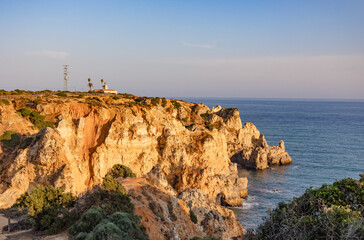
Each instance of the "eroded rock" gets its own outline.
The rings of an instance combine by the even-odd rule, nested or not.
[[[10,106],[1,105],[0,135],[7,129],[17,131],[8,121],[19,123],[25,135],[34,139],[30,145],[23,148],[19,146],[9,151],[1,146],[0,179],[0,207],[4,208],[12,205],[19,196],[37,184],[63,186],[71,193],[79,195],[99,184],[106,173],[114,164],[122,164],[131,168],[138,177],[146,176],[156,185],[172,195],[182,192],[188,188],[202,189],[209,201],[215,201],[219,195],[223,204],[233,206],[242,205],[241,197],[247,196],[247,178],[238,178],[237,167],[229,159],[236,158],[240,164],[261,168],[271,164],[285,164],[291,161],[283,146],[269,147],[264,138],[252,123],[242,126],[238,109],[221,109],[217,107],[211,111],[206,105],[166,100],[164,106],[160,104],[151,105],[150,99],[146,98],[139,102],[125,97],[115,101],[110,97],[99,97],[97,102],[86,99],[56,98],[46,99],[34,108],[48,119],[55,122],[55,129],[47,129],[36,133],[31,123],[20,115],[13,113],[27,104],[26,100],[13,100]],[[258,159],[262,164],[254,164]],[[18,105],[19,109],[13,108]]]

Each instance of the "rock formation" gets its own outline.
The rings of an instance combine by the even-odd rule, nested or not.
[[[241,133],[243,137],[237,141],[242,141],[242,150],[236,152],[231,158],[233,162],[236,162],[247,168],[259,169],[263,169],[267,168],[271,165],[284,165],[289,164],[293,161],[287,152],[286,152],[283,140],[279,141],[279,146],[269,146],[266,141],[264,135],[259,132],[255,126],[251,123],[246,123],[242,129]]]
[[[170,195],[151,185],[145,179],[131,178],[120,181],[127,190],[135,207],[137,215],[142,217],[141,223],[145,227],[148,234],[151,239],[164,239],[169,240],[186,239],[190,239],[196,236],[200,237],[211,236],[217,237],[226,240],[244,235],[244,230],[235,217],[234,213],[230,210],[217,205],[208,200],[201,189],[186,189],[177,196]],[[198,218],[195,224],[191,219],[191,210]]]
[[[20,139],[19,145],[10,147],[0,142],[0,208],[10,207],[20,195],[30,190],[37,184],[61,186],[75,195],[79,195],[99,184],[106,173],[114,164],[122,164],[131,168],[138,177],[145,177],[153,184],[175,198],[180,195],[182,199],[188,199],[184,193],[188,189],[195,189],[194,195],[213,202],[219,201],[222,205],[237,206],[242,204],[241,198],[247,196],[247,178],[238,178],[237,165],[232,160],[245,166],[261,169],[273,164],[286,164],[292,162],[285,150],[283,142],[277,147],[270,147],[252,123],[246,123],[243,128],[238,109],[222,109],[219,105],[211,110],[205,105],[172,100],[121,95],[123,97],[97,96],[87,97],[72,95],[66,98],[51,95],[35,98],[10,99],[10,105],[0,104],[0,137],[7,129],[17,132]],[[54,122],[54,128],[45,128],[39,131],[27,116],[21,116],[20,111],[27,107],[45,117],[45,121]],[[209,224],[220,219],[216,212],[209,212],[210,220],[198,215],[199,224]],[[227,227],[221,232],[237,233],[241,230],[233,224],[233,228]],[[199,205],[187,204],[191,209],[200,208]],[[230,213],[214,209],[224,216]]]

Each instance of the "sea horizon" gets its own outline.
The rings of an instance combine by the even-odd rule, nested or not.
[[[356,98],[358,99],[352,98],[354,99],[348,98],[264,98],[256,97],[258,98],[252,97],[202,97],[198,96],[200,97],[167,97],[165,98],[176,99],[182,99],[180,100],[187,99],[212,99],[233,100],[257,100],[284,101],[307,101],[328,102],[336,102],[334,101],[343,102],[364,102],[364,98]]]

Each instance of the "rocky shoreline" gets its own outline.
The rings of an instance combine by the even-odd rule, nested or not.
[[[251,122],[242,124],[238,110],[234,108],[224,109],[219,106],[210,109],[205,105],[173,100],[122,95],[115,96],[97,95],[93,97],[86,97],[81,94],[70,94],[66,97],[50,94],[35,98],[10,98],[7,104],[0,104],[0,135],[12,133],[10,139],[1,141],[0,156],[0,208],[9,208],[23,192],[31,191],[36,185],[51,185],[62,188],[76,196],[81,196],[94,187],[100,184],[107,171],[116,164],[122,164],[132,169],[138,178],[126,179],[121,182],[129,192],[137,212],[142,218],[142,223],[152,239],[188,239],[194,236],[214,236],[227,239],[244,235],[244,231],[232,212],[223,206],[242,206],[241,198],[248,197],[247,178],[238,178],[237,165],[257,169],[267,168],[271,165],[284,165],[292,162],[281,141],[278,146],[269,146],[264,137]],[[187,213],[191,210],[196,213],[197,223],[191,222]],[[39,119],[51,126],[43,128]],[[162,238],[155,238],[151,236],[165,236]]]

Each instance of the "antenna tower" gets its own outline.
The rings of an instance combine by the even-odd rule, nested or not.
[[[68,91],[68,85],[69,77],[68,66],[70,65],[63,65],[64,71],[64,90],[67,91]]]

